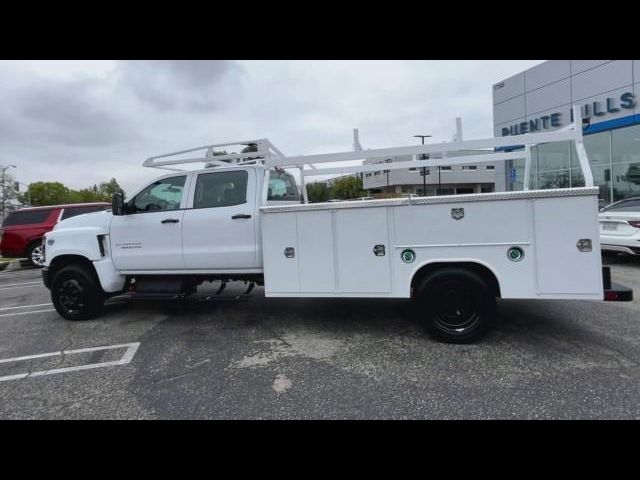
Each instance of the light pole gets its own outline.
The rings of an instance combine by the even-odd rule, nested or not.
[[[30,184],[26,184],[22,182],[17,181],[14,183],[27,187],[28,203],[29,208],[31,205],[30,186]]]
[[[14,165],[6,165],[8,166],[4,166],[0,167],[2,171],[2,211],[2,217],[4,221],[5,215],[5,209],[6,195],[5,174],[6,170],[10,168],[18,168]]]
[[[423,187],[423,196],[426,196],[426,167],[422,167]],[[432,137],[432,135],[414,135],[415,138],[421,138],[422,141],[422,145],[424,145],[424,139],[430,137]],[[421,154],[421,160],[424,160],[429,158],[429,156],[425,154]]]

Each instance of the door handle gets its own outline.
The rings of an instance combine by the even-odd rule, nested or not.
[[[179,223],[179,219],[171,218],[167,219],[165,219],[161,221],[162,224],[173,223]]]
[[[246,219],[251,218],[251,215],[247,214],[236,214],[231,217],[231,219]]]

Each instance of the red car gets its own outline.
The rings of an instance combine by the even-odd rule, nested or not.
[[[45,233],[50,232],[59,221],[82,214],[104,210],[112,207],[109,203],[100,202],[98,203],[90,203],[24,208],[10,212],[5,219],[0,230],[0,256],[22,258],[27,258],[36,267],[42,267],[44,260],[41,247],[41,241]]]

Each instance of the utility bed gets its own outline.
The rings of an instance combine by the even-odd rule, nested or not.
[[[266,296],[333,297],[410,297],[412,281],[418,269],[439,263],[473,263],[484,267],[496,277],[501,298],[554,298],[603,300],[603,290],[597,218],[597,187],[476,194],[451,196],[393,199],[265,207],[261,209]],[[523,258],[510,258],[508,252],[514,248],[522,248]],[[590,248],[579,248],[580,241],[591,241]]]

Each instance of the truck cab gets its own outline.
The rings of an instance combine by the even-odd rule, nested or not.
[[[259,219],[265,168],[259,164],[217,169],[210,169],[165,175],[156,179],[136,192],[121,206],[99,215],[89,215],[60,222],[43,243],[46,252],[45,273],[49,278],[65,264],[80,256],[92,262],[98,273],[98,279],[104,292],[110,294],[122,292],[128,276],[169,275],[207,275],[232,274],[239,278],[245,273],[254,278],[262,273],[262,251]],[[281,170],[271,170],[265,204],[296,204],[301,201],[294,176]],[[78,238],[84,238],[82,249],[78,248]]]

